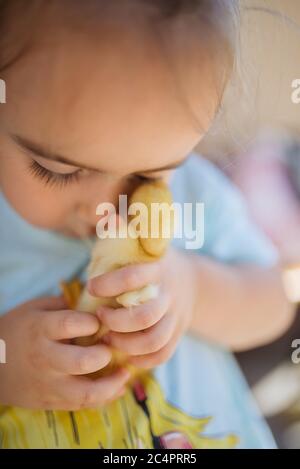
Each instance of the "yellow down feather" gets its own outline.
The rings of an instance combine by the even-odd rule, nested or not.
[[[164,217],[164,212],[159,210],[159,217],[153,218],[152,204],[166,204],[165,206],[170,208],[172,201],[172,196],[167,186],[162,182],[144,183],[136,189],[129,200],[129,204],[136,203],[143,203],[147,208],[147,217],[148,229],[147,236],[141,237],[132,236],[101,239],[97,240],[93,250],[90,263],[88,267],[88,279],[131,264],[152,262],[162,257],[167,250],[173,230],[174,218],[172,210],[168,219],[170,237],[164,237],[162,232]],[[115,298],[108,298],[91,296],[85,287],[75,305],[76,310],[94,313],[100,305],[106,305],[113,308],[123,306],[127,308],[141,304],[157,296],[159,290],[157,285],[146,285],[142,289],[125,293]],[[126,365],[126,355],[120,351],[113,350],[113,358],[109,365],[103,369],[89,375],[94,378],[107,375],[121,366]],[[95,336],[75,339],[74,343],[83,346],[88,346],[97,343],[108,330],[102,325]],[[156,226],[158,237],[151,237],[151,227]],[[129,224],[133,217],[129,217],[128,227],[130,236],[134,234]],[[139,372],[132,367],[128,367],[134,375]],[[123,219],[119,219],[120,227],[125,223]]]

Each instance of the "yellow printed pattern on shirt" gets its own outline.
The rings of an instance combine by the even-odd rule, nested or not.
[[[135,382],[125,395],[102,409],[81,410],[76,412],[58,411],[37,411],[11,407],[0,407],[0,448],[86,448],[112,449],[155,448],[185,449],[200,448],[231,448],[236,445],[237,439],[235,435],[229,435],[219,438],[213,438],[204,434],[205,428],[211,419],[205,417],[199,418],[191,416],[167,402],[164,397],[159,384],[150,372]]]

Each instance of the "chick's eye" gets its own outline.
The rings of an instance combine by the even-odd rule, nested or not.
[[[81,170],[79,169],[71,173],[64,174],[51,171],[42,166],[34,160],[31,160],[29,164],[29,170],[33,176],[38,178],[43,181],[46,185],[50,185],[52,186],[57,185],[63,187],[68,184],[74,182],[78,182],[80,176]]]

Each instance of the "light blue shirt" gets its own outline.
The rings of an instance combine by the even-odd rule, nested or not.
[[[273,438],[251,397],[244,379],[233,357],[229,352],[188,335],[181,340],[173,357],[167,363],[155,369],[155,375],[164,390],[167,399],[176,406],[193,415],[212,415],[213,418],[207,429],[208,434],[215,435],[234,433],[240,437],[240,448],[270,448],[275,446]],[[0,315],[26,301],[40,296],[60,294],[59,282],[63,279],[69,280],[78,275],[84,281],[86,277],[85,269],[89,260],[90,251],[83,241],[69,238],[49,230],[40,229],[29,224],[10,206],[4,195],[0,191],[0,244],[1,248],[0,273]],[[271,267],[277,260],[277,253],[270,243],[251,222],[248,216],[244,201],[238,191],[217,168],[197,155],[191,155],[187,162],[176,171],[171,182],[171,187],[175,202],[204,202],[204,216],[205,238],[204,245],[196,252],[227,263],[247,263]],[[174,239],[174,246],[184,248],[184,240]],[[209,314],[209,311],[199,311],[199,314]]]

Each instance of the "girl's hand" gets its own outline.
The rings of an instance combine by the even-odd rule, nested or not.
[[[129,363],[142,368],[152,368],[168,360],[175,350],[179,340],[189,327],[193,314],[195,298],[195,281],[193,261],[193,257],[170,248],[169,252],[163,259],[156,262],[128,266],[93,278],[88,283],[88,290],[93,296],[106,297],[114,297],[126,292],[137,290],[149,284],[158,284],[160,288],[159,296],[139,306],[114,309],[104,306],[99,307],[97,314],[100,321],[110,329],[103,339],[105,343],[130,355]]]
[[[34,409],[76,410],[101,406],[118,397],[125,391],[124,386],[129,377],[129,373],[125,370],[120,370],[108,377],[94,380],[81,376],[98,370],[106,366],[111,361],[111,353],[108,347],[103,344],[86,347],[81,347],[70,344],[70,339],[77,337],[93,335],[99,329],[99,320],[93,315],[67,310],[63,299],[59,297],[49,297],[28,302],[14,309],[0,318],[0,338],[6,342],[7,364],[0,364],[0,404],[17,406]]]

